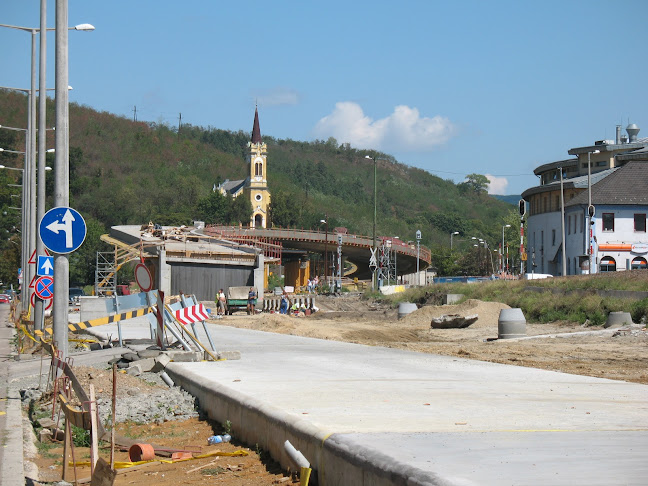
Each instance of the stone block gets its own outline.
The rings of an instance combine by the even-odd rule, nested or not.
[[[52,432],[50,429],[44,428],[39,431],[38,438],[39,442],[43,443],[44,442],[49,442],[52,438]]]
[[[139,364],[131,364],[126,370],[126,374],[133,376],[140,376],[142,373],[142,369]]]
[[[216,353],[215,353],[218,359],[233,360],[239,360],[241,359],[241,355],[240,351],[220,351]]]
[[[202,360],[202,352],[190,351],[172,351],[168,353],[173,362],[196,362]]]
[[[154,349],[144,349],[137,352],[138,356],[143,359],[148,358],[155,358],[159,356],[162,352],[162,351]]]
[[[166,368],[167,365],[171,362],[171,358],[166,354],[162,354],[155,358],[154,357],[155,365],[153,371],[157,372],[161,371]]]
[[[135,362],[133,362],[133,364],[137,364],[143,372],[148,372],[153,370],[156,365],[156,362],[154,358],[144,358],[146,359],[141,359]]]

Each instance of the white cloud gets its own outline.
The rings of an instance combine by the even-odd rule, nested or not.
[[[393,113],[384,119],[374,120],[365,115],[360,105],[354,102],[338,102],[332,113],[319,120],[313,130],[314,136],[323,139],[334,137],[341,143],[348,143],[357,148],[362,148],[389,151],[424,151],[432,149],[448,141],[456,131],[455,126],[446,118],[436,116],[432,118],[420,116],[418,109],[402,105],[396,106]]]
[[[504,177],[498,177],[488,174],[484,175],[489,179],[490,183],[488,189],[488,194],[502,195],[506,195],[506,189],[508,185],[508,180]]]
[[[299,94],[295,91],[287,88],[277,87],[258,93],[255,97],[256,101],[263,106],[296,105],[299,101]]]

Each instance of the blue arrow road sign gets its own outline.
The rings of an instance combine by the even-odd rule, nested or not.
[[[37,276],[54,276],[54,271],[53,258],[52,256],[48,256],[38,255]]]
[[[84,241],[87,229],[83,217],[74,209],[67,207],[55,207],[48,211],[43,217],[39,225],[39,234],[45,247],[55,253],[62,254],[70,253],[78,249]]]

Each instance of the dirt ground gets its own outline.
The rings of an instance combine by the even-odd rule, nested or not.
[[[316,304],[321,310],[310,316],[299,317],[270,314],[247,315],[242,312],[212,322],[235,327],[401,349],[438,354],[648,384],[646,357],[648,349],[648,334],[645,327],[623,328],[601,334],[601,329],[565,323],[538,324],[526,323],[527,336],[543,336],[536,339],[518,340],[497,340],[499,314],[504,304],[469,300],[459,305],[443,306],[424,306],[399,320],[395,309],[351,296],[337,298],[317,297]],[[253,485],[298,484],[299,480],[283,470],[263,452],[255,450],[255,445],[237,443],[235,436],[231,443],[207,446],[206,437],[223,431],[222,425],[196,419],[158,424],[118,424],[117,432],[144,443],[154,443],[160,447],[194,450],[204,453],[219,450],[226,453],[241,451],[239,456],[216,456],[170,464],[158,462],[132,469],[120,469],[114,485],[138,484],[162,486],[184,484],[221,484],[234,486]],[[60,479],[62,448],[58,445],[48,449],[41,445],[40,453],[34,460],[39,467],[42,484]],[[468,328],[441,330],[430,328],[431,319],[445,314],[478,315],[478,320]],[[93,378],[85,377],[85,383],[93,382],[99,393],[111,393],[111,372],[97,374],[95,370],[78,370],[77,375],[91,374]],[[120,374],[120,388],[136,387],[142,390],[151,386],[134,377]],[[88,461],[88,448],[75,450],[77,460]],[[110,452],[108,444],[103,442],[102,456],[109,462]],[[85,467],[77,470],[78,478],[89,477],[89,468]],[[115,461],[127,461],[128,452],[118,452]],[[71,471],[68,481],[74,478]]]

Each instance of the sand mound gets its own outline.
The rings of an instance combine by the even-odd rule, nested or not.
[[[474,299],[470,299],[460,304],[456,305],[428,306],[424,306],[411,313],[403,318],[399,322],[410,325],[417,325],[430,324],[432,319],[443,315],[452,314],[459,314],[463,316],[476,314],[479,316],[477,321],[469,327],[471,328],[480,327],[497,327],[501,309],[510,308],[506,304],[495,302],[487,302]]]

